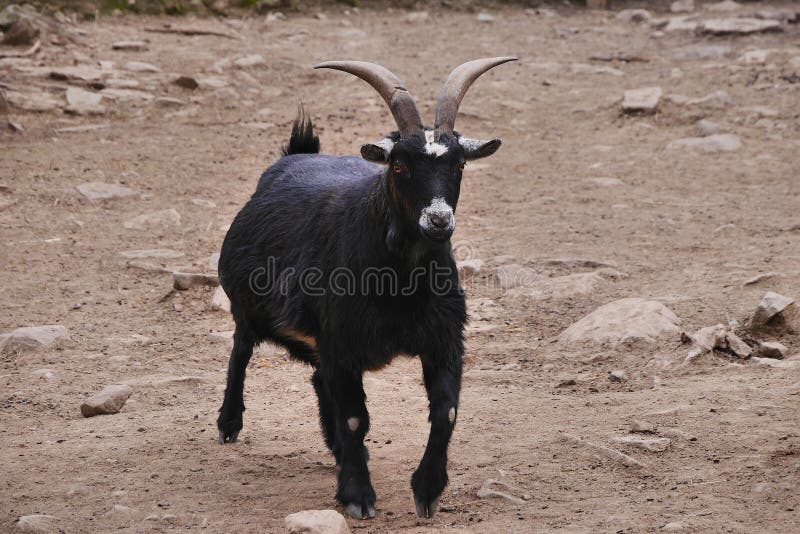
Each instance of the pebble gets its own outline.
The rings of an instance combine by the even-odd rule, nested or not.
[[[302,533],[313,534],[348,534],[350,531],[344,516],[335,510],[328,509],[326,510],[306,510],[288,515],[285,519],[285,527],[290,534],[298,534]]]
[[[670,6],[670,11],[674,13],[683,13],[690,12],[694,11],[695,7],[694,0],[677,0],[672,2]]]
[[[139,87],[140,83],[136,80],[120,78],[109,78],[104,82],[105,88],[128,89],[133,89]]]
[[[664,452],[671,444],[671,440],[667,438],[651,437],[646,437],[630,435],[611,438],[614,442],[631,446],[653,452]]]
[[[143,230],[154,227],[158,227],[179,226],[181,220],[180,215],[173,207],[169,209],[146,213],[129,220],[123,223],[124,228],[129,229]]]
[[[112,49],[116,50],[137,51],[142,51],[146,50],[148,45],[145,41],[118,41],[113,43],[112,44]]]
[[[699,23],[697,21],[693,20],[686,16],[677,16],[675,17],[671,17],[661,23],[663,24],[662,28],[664,32],[689,31],[695,31],[697,28]]]
[[[677,49],[672,53],[674,59],[688,61],[712,59],[717,59],[722,58],[731,53],[731,47],[727,45],[694,45]]]
[[[738,150],[741,146],[741,142],[738,136],[731,134],[716,134],[704,137],[696,137],[679,139],[668,144],[666,149],[673,150],[686,149],[699,151],[705,153],[711,153],[728,152]]]
[[[162,107],[182,107],[187,103],[183,100],[178,98],[161,96],[155,99],[156,104]]]
[[[725,0],[715,3],[705,4],[704,9],[715,12],[731,12],[737,10],[742,6],[738,3],[732,0]]]
[[[173,287],[177,290],[187,290],[194,287],[203,286],[219,286],[219,277],[215,274],[189,273],[175,271],[177,272],[173,272]]]
[[[767,273],[759,274],[743,282],[743,286],[755,285],[765,280],[770,279],[779,275],[775,272],[769,272]]]
[[[622,106],[623,111],[630,113],[642,112],[645,113],[653,113],[656,111],[658,104],[663,92],[660,87],[655,86],[624,91]]]
[[[55,373],[49,369],[38,369],[31,372],[31,376],[49,381],[55,379],[56,377]]]
[[[262,55],[256,54],[252,54],[246,56],[235,59],[233,62],[234,65],[239,68],[247,68],[264,65],[266,64],[266,60]]]
[[[654,433],[656,430],[656,426],[646,421],[639,420],[635,420],[630,423],[630,431],[634,433]]]
[[[161,69],[158,67],[149,63],[142,62],[136,61],[131,61],[126,63],[122,66],[123,70],[132,72],[151,73],[160,73]]]
[[[174,80],[173,83],[178,86],[187,89],[193,90],[199,88],[199,83],[194,77],[186,76],[180,76]]]
[[[800,360],[779,360],[771,358],[765,358],[755,357],[751,360],[758,364],[775,368],[788,369],[800,369]]]
[[[96,182],[89,182],[78,185],[76,188],[78,192],[91,201],[100,200],[117,199],[138,196],[137,192],[129,188],[115,184]]]
[[[778,342],[762,342],[758,348],[757,353],[758,357],[765,358],[780,359],[784,359],[788,353],[788,348],[784,345]]]
[[[672,532],[676,532],[683,531],[684,527],[683,523],[676,521],[665,524],[662,528],[662,530]]]
[[[746,64],[765,64],[768,56],[772,52],[769,50],[752,50],[746,52],[739,57],[738,60],[739,61]]]
[[[491,14],[485,13],[482,12],[477,15],[476,19],[478,22],[485,23],[490,23],[494,21],[495,19]]]
[[[40,349],[56,344],[62,340],[69,340],[69,331],[65,327],[58,325],[45,325],[41,326],[22,327],[5,334],[0,335],[0,354],[11,354],[17,352]]]
[[[588,342],[601,345],[606,344],[615,345],[635,341],[653,342],[658,338],[666,334],[679,332],[678,324],[681,320],[661,302],[639,298],[626,298],[609,303],[595,310],[572,325],[559,335],[559,341],[568,344]]]
[[[750,321],[749,326],[752,329],[760,328],[766,325],[775,317],[780,314],[796,301],[792,298],[773,292],[767,292],[762,298],[757,308]]]
[[[210,200],[199,198],[195,198],[191,200],[192,204],[203,207],[210,208],[216,208],[216,203]]]
[[[782,31],[782,27],[780,22],[775,20],[768,20],[752,18],[729,18],[725,19],[711,19],[703,21],[698,28],[701,33],[707,33],[715,35],[742,35],[763,32],[767,32]]]
[[[707,136],[715,134],[721,131],[721,126],[717,123],[707,119],[701,119],[695,123],[695,128],[697,132],[700,136]]]
[[[114,414],[119,412],[133,392],[133,389],[129,386],[120,384],[107,386],[99,393],[82,403],[80,407],[81,412],[84,417],[91,417],[104,414]]]
[[[628,376],[624,370],[614,370],[609,372],[609,380],[612,382],[624,382],[628,381]]]
[[[101,104],[103,98],[103,94],[91,92],[77,87],[68,87],[66,91],[66,100],[68,105],[65,109],[66,112],[81,115],[99,115],[106,113],[106,107]]]
[[[477,491],[477,497],[482,498],[501,498],[518,505],[522,505],[526,503],[524,498],[517,497],[505,491],[501,491],[493,488],[493,486],[498,486],[510,492],[522,493],[522,490],[502,481],[491,479],[487,479]]]
[[[23,532],[46,533],[51,533],[64,532],[59,526],[60,519],[55,516],[44,514],[33,514],[31,515],[21,516],[16,523],[17,529]]]

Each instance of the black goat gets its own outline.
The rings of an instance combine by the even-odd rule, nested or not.
[[[492,155],[501,144],[499,138],[487,142],[468,139],[453,131],[458,106],[470,85],[487,70],[516,58],[504,57],[470,61],[453,70],[440,92],[433,131],[424,128],[414,99],[395,75],[379,65],[362,62],[328,62],[316,66],[351,72],[371,84],[389,105],[399,130],[376,144],[364,144],[360,150],[364,159],[319,155],[319,141],[301,110],[282,158],[262,175],[254,195],[237,215],[224,239],[219,264],[220,282],[230,299],[235,331],[224,400],[218,420],[220,443],[235,441],[242,427],[244,373],[255,344],[269,340],[286,347],[293,358],[312,365],[323,436],[340,467],[336,497],[349,515],[359,519],[374,517],[376,500],[367,465],[368,454],[363,442],[370,425],[362,382],[362,372],[383,367],[400,353],[420,357],[429,402],[431,430],[424,456],[410,480],[419,516],[430,517],[436,512],[439,497],[447,483],[447,450],[457,415],[462,372],[463,328],[468,315],[450,244],[465,161]],[[387,170],[363,160],[388,164]]]

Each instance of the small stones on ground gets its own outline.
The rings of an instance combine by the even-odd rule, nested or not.
[[[642,463],[636,459],[624,453],[601,444],[595,443],[567,433],[561,433],[563,439],[569,442],[589,449],[605,457],[619,462],[628,467],[643,467]]]
[[[616,344],[636,341],[653,342],[664,334],[678,332],[680,319],[670,310],[660,302],[638,298],[626,298],[609,303],[595,310],[566,329],[559,337],[559,341],[566,344],[588,342],[596,344]]]
[[[699,32],[717,35],[742,35],[761,32],[767,32],[782,31],[782,26],[780,21],[751,18],[728,18],[726,19],[711,19],[703,21],[699,27]]]
[[[64,532],[59,525],[60,519],[55,516],[44,514],[33,514],[31,515],[21,516],[16,523],[16,528],[22,532],[43,533],[49,533]]]
[[[48,347],[61,341],[69,339],[69,333],[66,327],[58,325],[42,325],[44,326],[21,327],[9,333],[0,335],[0,354],[9,354]]]
[[[494,21],[495,20],[493,16],[487,13],[483,12],[482,12],[477,15],[476,19],[478,22],[485,23],[490,23]]]
[[[693,347],[688,354],[686,358],[687,362],[694,360],[701,355],[716,350],[720,350],[732,353],[739,358],[749,358],[752,352],[752,348],[742,340],[727,327],[721,324],[711,326],[702,328],[691,335],[684,333],[682,335],[682,339],[693,343]]]
[[[662,427],[658,429],[659,434],[665,437],[673,439],[678,439],[686,441],[697,441],[697,438],[691,434],[684,431],[680,429],[672,427]]]
[[[755,285],[765,280],[770,279],[774,277],[779,276],[779,274],[774,272],[769,272],[767,273],[759,274],[743,282],[743,286]]]
[[[773,292],[767,292],[762,298],[758,306],[749,323],[749,329],[754,330],[766,326],[796,301],[792,298]]]
[[[619,383],[628,381],[628,376],[624,370],[614,370],[609,372],[609,380],[612,382],[617,382]]]
[[[193,90],[199,88],[199,83],[194,77],[186,76],[180,76],[174,80],[173,83],[178,86],[187,89]]]
[[[694,11],[695,7],[694,0],[676,0],[670,4],[670,11],[673,13],[685,13]]]
[[[741,146],[741,142],[738,136],[731,134],[716,134],[704,137],[692,137],[679,139],[671,142],[667,145],[667,149],[672,150],[678,150],[685,149],[698,151],[704,153],[710,153],[729,152],[738,150]]]
[[[112,49],[116,50],[135,51],[142,51],[147,49],[148,45],[146,41],[139,41],[131,40],[129,41],[119,41],[112,43]]]
[[[97,115],[106,113],[106,108],[101,103],[104,95],[92,92],[76,87],[68,87],[66,91],[66,99],[68,106],[64,109],[69,113],[73,113],[79,115]]]
[[[757,349],[757,356],[761,358],[784,359],[788,353],[788,348],[784,345],[778,342],[762,342]]]
[[[107,386],[99,393],[95,395],[81,404],[80,409],[83,416],[88,418],[93,416],[105,414],[114,414],[119,412],[133,392],[133,390],[129,385],[115,385]]]
[[[173,259],[180,258],[184,256],[183,252],[167,249],[143,249],[141,250],[132,250],[119,252],[119,255],[125,258],[132,259],[154,258],[167,259]]]
[[[658,104],[663,92],[660,87],[655,86],[629,90],[625,91],[623,96],[622,109],[627,113],[653,113],[656,111]]]
[[[634,435],[629,435],[611,438],[614,442],[627,445],[649,451],[654,452],[664,452],[671,444],[671,440],[667,438],[651,437],[646,437]]]
[[[158,227],[179,226],[181,218],[179,213],[173,208],[147,213],[146,213],[129,220],[123,223],[124,228],[128,229],[143,230],[154,227]]]
[[[129,61],[122,66],[123,70],[131,72],[150,73],[160,73],[162,70],[158,67],[149,63],[142,62],[138,61]]]
[[[477,496],[480,498],[501,498],[519,505],[525,504],[525,499],[523,498],[517,497],[507,492],[493,489],[493,486],[502,488],[512,492],[522,493],[522,490],[502,481],[491,479],[487,479],[477,491]]]
[[[212,298],[211,305],[212,310],[230,312],[231,306],[230,300],[225,292],[222,287],[217,287]]]
[[[665,531],[672,532],[679,532],[684,530],[684,523],[677,521],[672,521],[662,526],[661,529]]]
[[[646,421],[640,420],[633,420],[630,424],[630,432],[635,433],[655,433],[656,429],[656,426]]]
[[[673,53],[673,58],[680,60],[689,61],[715,59],[723,58],[732,52],[731,46],[725,45],[693,45],[677,49]]]
[[[460,276],[462,280],[466,280],[471,278],[480,272],[483,265],[485,261],[478,259],[470,259],[457,262],[457,268]]]
[[[757,364],[775,368],[786,369],[800,369],[800,359],[783,360],[779,360],[771,358],[764,358],[756,357],[752,359]]]
[[[104,183],[100,182],[88,182],[78,185],[76,188],[78,192],[88,199],[93,201],[98,200],[103,200],[125,198],[133,196],[138,196],[137,192],[129,188],[115,184]]]
[[[350,532],[346,521],[343,515],[334,510],[326,509],[328,510],[306,510],[288,515],[285,519],[285,527],[290,534],[346,534]]]
[[[182,272],[173,272],[173,287],[177,290],[187,290],[194,287],[205,286],[219,286],[219,277],[215,274],[190,273]]]
[[[266,64],[266,60],[262,55],[256,54],[249,55],[238,58],[233,61],[233,65],[239,68],[247,68],[264,65]]]
[[[715,134],[721,131],[721,126],[715,122],[707,119],[701,119],[695,123],[695,128],[699,136],[703,137]]]
[[[649,24],[652,20],[652,16],[650,12],[644,9],[623,9],[617,13],[615,19],[621,22],[645,23]]]

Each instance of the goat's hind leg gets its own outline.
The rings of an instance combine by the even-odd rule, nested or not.
[[[224,399],[217,422],[219,433],[219,440],[220,444],[235,442],[243,426],[242,414],[245,409],[243,398],[243,392],[246,369],[253,352],[254,338],[243,328],[237,325],[233,338],[234,343],[229,362],[227,377],[227,382]]]
[[[333,454],[336,460],[336,464],[339,465],[341,460],[341,444],[337,441],[338,437],[336,433],[336,409],[335,402],[327,389],[319,370],[320,369],[316,369],[312,376],[312,382],[317,395],[321,428],[326,445]]]

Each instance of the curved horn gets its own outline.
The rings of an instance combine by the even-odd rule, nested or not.
[[[463,64],[454,69],[444,83],[440,91],[435,115],[434,134],[434,140],[438,141],[442,134],[452,134],[459,106],[465,94],[475,80],[490,69],[507,62],[518,60],[519,58],[510,56],[474,60]]]
[[[424,138],[422,122],[414,97],[410,94],[402,81],[390,71],[384,67],[374,63],[358,61],[330,61],[315,65],[314,69],[327,68],[347,72],[356,76],[367,82],[379,93],[390,109],[403,139],[409,138],[412,134],[417,134]]]

